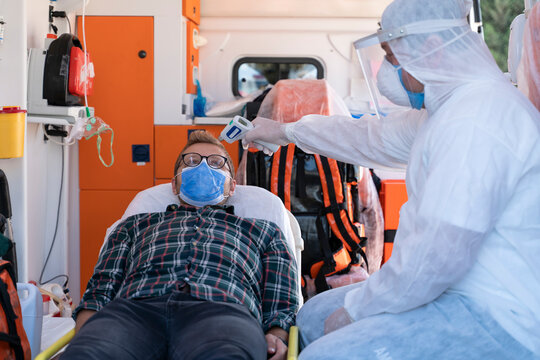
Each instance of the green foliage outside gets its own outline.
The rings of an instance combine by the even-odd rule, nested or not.
[[[507,64],[508,54],[508,44],[510,32],[510,26],[513,19],[524,11],[524,0],[481,0],[481,8],[483,20],[485,41],[492,53],[497,63],[502,71],[506,72],[508,68]]]

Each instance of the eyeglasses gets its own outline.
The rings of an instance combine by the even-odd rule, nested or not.
[[[187,153],[182,155],[182,160],[186,166],[191,167],[195,167],[199,165],[203,159],[205,159],[209,167],[216,169],[221,169],[227,162],[227,158],[224,156],[216,154],[213,154],[206,156],[201,155],[197,153]]]

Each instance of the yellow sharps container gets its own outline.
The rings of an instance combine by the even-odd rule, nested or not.
[[[23,156],[24,148],[24,131],[26,110],[21,110],[20,107],[4,107],[0,109],[0,158],[14,158]]]

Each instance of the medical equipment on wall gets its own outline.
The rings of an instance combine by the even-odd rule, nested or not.
[[[233,143],[235,141],[243,139],[245,137],[246,133],[254,129],[254,125],[249,121],[241,116],[237,115],[230,121],[222,131],[219,137],[220,141],[224,140],[229,143]],[[265,147],[269,149],[273,152],[275,152],[281,147],[278,145],[269,143],[261,141],[257,141],[256,143]]]
[[[80,105],[80,96],[92,95],[94,74],[93,66],[88,54],[83,51],[81,43],[78,38],[70,34],[63,34],[50,44],[46,57],[44,69],[43,96],[47,101],[49,105],[69,106],[76,105]],[[68,69],[67,73],[64,69]]]
[[[15,158],[22,157],[24,153],[24,135],[26,110],[21,110],[20,107],[0,107],[0,158]]]
[[[99,159],[105,167],[109,167],[113,165],[114,161],[113,147],[114,133],[113,129],[100,118],[91,114],[87,107],[87,116],[77,118],[66,139],[68,145],[72,144],[76,141],[84,137],[87,141],[94,136],[97,136],[96,142]],[[101,147],[102,139],[101,134],[107,132],[111,132],[110,145],[110,149],[111,159],[109,165],[104,161],[101,155]]]
[[[197,94],[194,100],[193,101],[193,111],[195,116],[200,117],[204,117],[206,116],[205,111],[206,113],[207,99],[202,95],[202,91],[200,83],[198,79],[195,80],[196,84]]]
[[[44,49],[29,49],[28,62],[28,113],[34,115],[65,118],[71,124],[75,123],[77,118],[84,118],[86,114],[86,107],[81,105],[81,99],[85,90],[89,94],[93,87],[94,72],[92,63],[89,58],[84,52],[80,41],[74,36],[70,34],[64,34],[55,40],[53,35],[49,34]],[[89,108],[92,116],[93,109]]]
[[[45,297],[43,298],[49,297],[48,310],[44,307],[43,317],[71,317],[75,306],[67,288],[67,287],[61,285],[56,283],[49,283],[43,284],[39,287],[39,292]]]

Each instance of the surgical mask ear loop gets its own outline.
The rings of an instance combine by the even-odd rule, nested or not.
[[[106,164],[101,155],[101,145],[102,139],[100,135],[101,132],[99,132],[98,131],[96,143],[97,145],[98,155],[100,160],[105,167],[110,167],[112,166],[114,162],[113,145],[114,135],[114,131],[110,128],[103,131],[102,132],[109,131],[111,132],[110,151],[111,156],[111,160],[110,164]]]

